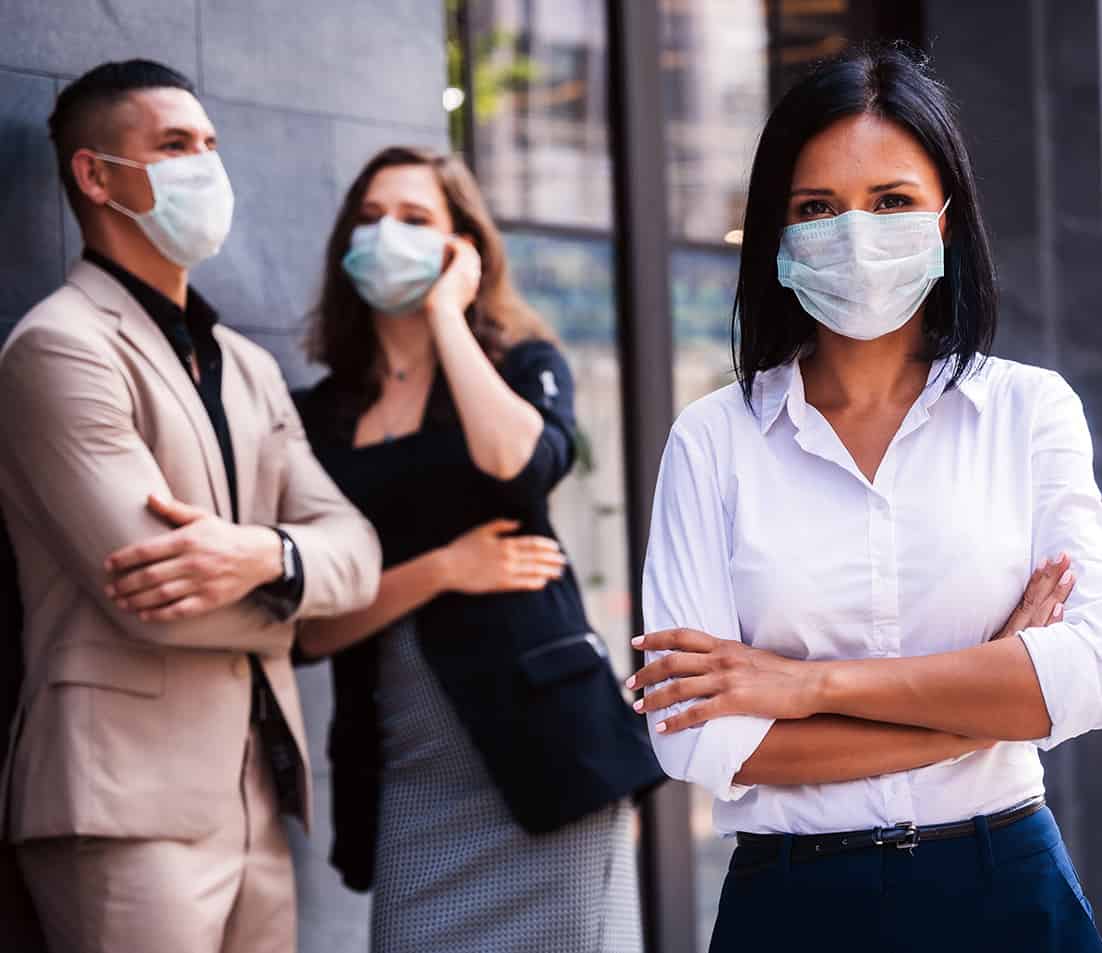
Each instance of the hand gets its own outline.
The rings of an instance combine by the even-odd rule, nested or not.
[[[442,274],[430,291],[425,303],[428,314],[452,312],[464,313],[476,296],[481,280],[481,259],[473,243],[464,238],[453,238],[448,245],[449,258]]]
[[[106,570],[113,576],[105,591],[120,609],[137,614],[142,621],[159,622],[200,616],[237,602],[259,586],[281,577],[282,545],[280,538],[271,528],[233,524],[200,509],[174,500],[165,501],[151,495],[146,503],[150,511],[178,528],[167,533],[117,551],[106,560]]]
[[[1070,557],[1062,552],[1054,561],[1044,560],[1032,575],[1021,600],[1001,630],[992,637],[992,641],[1014,635],[1026,628],[1041,627],[1062,621],[1065,603],[1077,580],[1070,569]]]
[[[446,569],[446,589],[472,594],[543,589],[550,580],[560,578],[567,561],[555,539],[538,536],[511,537],[506,534],[516,531],[520,524],[512,520],[499,519],[477,527],[458,537],[443,550]]]
[[[816,713],[812,699],[814,663],[788,659],[765,650],[753,648],[735,640],[723,640],[696,630],[680,628],[651,633],[631,639],[636,649],[669,653],[642,668],[626,681],[628,689],[649,688],[671,679],[669,683],[653,689],[633,704],[635,710],[642,713],[664,709],[676,703],[696,700],[695,704],[659,723],[655,729],[660,733],[672,733],[725,715],[748,714],[787,719],[805,718]]]

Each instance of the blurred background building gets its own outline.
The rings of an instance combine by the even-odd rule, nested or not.
[[[610,643],[621,672],[631,664],[627,638],[638,624],[636,579],[656,457],[673,411],[731,379],[730,318],[749,165],[768,109],[809,63],[854,41],[897,36],[924,47],[960,102],[1000,267],[1002,318],[997,353],[1061,370],[1083,398],[1096,438],[1102,431],[1102,266],[1102,117],[1100,0],[445,0],[0,0],[0,338],[33,303],[56,288],[79,249],[79,237],[63,201],[44,124],[58,89],[100,61],[147,55],[195,77],[215,124],[238,201],[234,230],[222,255],[198,268],[194,279],[230,323],[276,353],[292,386],[315,379],[298,345],[317,292],[324,242],[343,191],[375,149],[401,141],[464,151],[506,233],[514,277],[561,335],[578,380],[579,466],[555,497],[556,518],[584,586],[592,622]],[[645,811],[640,836],[653,953],[704,950],[731,846],[711,834],[708,797],[671,784]],[[302,949],[307,953],[365,950],[369,900],[344,891],[326,866],[328,674],[320,667],[301,673],[319,791],[318,831],[309,843],[293,832],[299,872]],[[1089,818],[1102,804],[1102,776],[1090,769],[1102,740],[1087,736],[1046,755],[1050,796],[1092,900],[1102,898],[1102,835]]]

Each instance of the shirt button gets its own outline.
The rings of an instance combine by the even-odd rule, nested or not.
[[[239,679],[243,679],[248,675],[249,669],[249,664],[246,656],[240,655],[233,660],[232,667],[232,671],[234,676]]]

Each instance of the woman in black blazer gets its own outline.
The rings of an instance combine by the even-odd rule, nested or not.
[[[351,888],[375,888],[371,948],[377,953],[424,948],[487,953],[520,949],[628,953],[641,948],[629,799],[662,778],[643,730],[622,698],[602,643],[587,623],[576,578],[560,550],[548,517],[548,495],[574,460],[573,382],[551,335],[510,286],[499,236],[462,161],[417,149],[391,148],[371,160],[349,191],[330,238],[324,289],[312,340],[312,355],[330,368],[330,376],[297,400],[314,450],[347,496],[373,521],[383,543],[385,570],[377,603],[352,617],[307,623],[300,630],[299,651],[306,657],[333,656],[335,714],[330,737],[336,839],[332,859]]]

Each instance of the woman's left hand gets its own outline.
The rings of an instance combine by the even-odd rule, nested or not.
[[[475,298],[481,281],[481,258],[473,243],[464,238],[450,239],[447,252],[449,259],[442,274],[430,291],[425,303],[429,314],[458,311],[461,315]]]
[[[653,689],[635,703],[635,710],[642,713],[664,709],[676,703],[695,701],[691,706],[658,724],[655,729],[661,733],[674,733],[722,716],[746,714],[783,719],[798,719],[817,714],[814,704],[814,663],[785,658],[765,650],[752,648],[738,641],[719,639],[698,630],[680,628],[650,633],[631,640],[635,648],[647,651],[665,651],[669,653],[645,666],[626,681],[629,689],[647,688],[669,680],[669,684]]]

